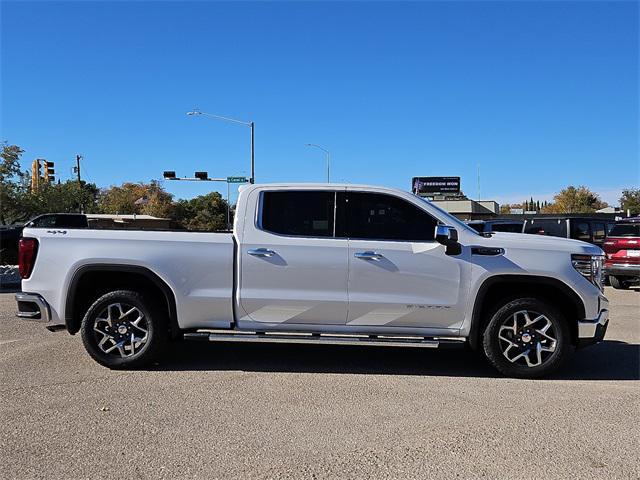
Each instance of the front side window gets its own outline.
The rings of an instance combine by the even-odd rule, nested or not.
[[[358,239],[394,240],[411,241],[432,241],[435,237],[435,229],[438,222],[425,211],[410,203],[400,198],[389,195],[372,193],[360,193],[350,192],[347,196],[347,209],[346,228],[348,237]]]
[[[279,234],[293,236],[324,237],[332,237],[334,230],[334,215],[335,193],[322,191],[275,191],[263,193],[261,227],[267,231]]]

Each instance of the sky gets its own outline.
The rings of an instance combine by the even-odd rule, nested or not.
[[[463,192],[477,199],[480,172],[480,198],[516,203],[532,197],[543,201],[568,184],[586,185],[614,204],[622,188],[640,185],[638,62],[639,2],[550,1],[390,2],[2,2],[0,8],[1,42],[0,139],[24,148],[23,167],[37,157],[55,161],[58,178],[70,179],[76,154],[83,154],[82,177],[103,187],[128,181],[160,179],[164,170],[175,170],[178,176],[193,176],[194,171],[208,171],[211,177],[249,176],[249,127],[204,117],[188,117],[185,112],[196,109],[255,123],[256,182],[317,182],[326,180],[325,153],[305,144],[316,143],[331,151],[331,181],[376,184],[410,190],[412,176],[461,176]],[[225,183],[163,182],[168,191],[183,199],[215,190],[226,193]]]

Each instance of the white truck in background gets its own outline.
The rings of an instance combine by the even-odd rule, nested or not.
[[[248,185],[241,188],[232,233],[74,229],[70,228],[25,228],[19,250],[22,292],[16,295],[19,316],[65,326],[70,334],[80,333],[86,350],[97,362],[110,368],[135,368],[157,359],[171,339],[203,338],[211,341],[282,342],[407,346],[433,348],[446,343],[465,343],[483,353],[494,368],[509,376],[532,378],[547,375],[557,369],[574,348],[603,340],[608,322],[608,300],[603,296],[602,277],[603,250],[593,245],[575,240],[510,233],[480,234],[424,199],[403,191],[371,186],[327,184]]]

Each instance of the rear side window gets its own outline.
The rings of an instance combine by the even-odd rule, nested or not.
[[[437,221],[423,210],[412,204],[397,197],[382,194],[368,193],[359,193],[349,192],[347,198],[347,212],[346,227],[348,237],[358,239],[394,240],[413,241],[429,241],[434,240]]]
[[[616,237],[640,237],[640,224],[617,224],[610,230],[609,236]]]
[[[334,214],[335,192],[305,191],[284,191],[282,192],[263,192],[261,228],[274,233],[292,236],[332,237],[334,232]]]
[[[524,233],[546,235],[560,237],[567,237],[567,225],[565,219],[533,219],[531,220],[527,220],[524,229]]]
[[[584,241],[590,241],[590,230],[588,222],[578,222],[574,225],[572,238]]]
[[[605,224],[603,223],[594,223],[593,226],[593,239],[596,241],[603,240],[606,236]]]

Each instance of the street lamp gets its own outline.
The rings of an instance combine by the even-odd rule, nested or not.
[[[306,144],[306,146],[313,147],[317,148],[325,152],[326,156],[327,168],[327,183],[330,183],[330,152],[326,149],[319,145],[308,143],[310,144]]]
[[[255,183],[254,155],[254,121],[248,122],[242,121],[235,119],[230,118],[203,112],[197,109],[195,109],[187,113],[188,116],[197,116],[202,115],[213,118],[229,122],[241,124],[250,127],[251,135],[251,149],[250,153],[251,159],[251,174],[249,182],[251,184]]]

